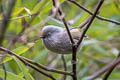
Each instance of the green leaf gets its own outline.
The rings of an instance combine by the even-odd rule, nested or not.
[[[37,12],[39,10],[43,9],[44,5],[45,7],[47,3],[48,4],[51,0],[47,1],[49,0],[43,0],[41,1],[34,7],[33,12]],[[41,11],[40,10],[40,12],[41,12]]]
[[[48,12],[50,10],[50,8],[51,10],[53,5],[52,0],[43,0],[39,2],[34,8],[33,12],[35,12],[39,10],[40,10],[41,14]],[[64,2],[66,0],[60,0],[60,4]]]
[[[84,12],[83,11],[80,15],[76,16],[74,20],[74,24],[71,26],[79,26],[80,24],[81,23],[87,18],[89,14]]]
[[[17,48],[11,51],[13,51],[13,52],[19,55],[24,53],[29,50],[29,48],[33,47],[31,46],[32,47],[28,46],[22,46]],[[3,62],[6,62],[12,60],[12,57],[6,57]]]
[[[49,53],[45,50],[42,50],[39,54],[39,55],[34,58],[34,61],[39,61],[41,64],[46,62],[47,59],[45,59],[48,54]]]
[[[63,22],[59,21],[55,19],[51,18],[48,22],[48,24],[55,25],[55,26],[64,27],[64,26]]]
[[[20,80],[26,80],[17,75],[7,71],[7,80],[17,80],[15,79]],[[0,69],[0,77],[4,77],[4,70]]]
[[[14,59],[18,65],[20,69],[23,73],[26,79],[27,80],[34,80],[34,79],[30,73],[29,74],[28,70],[23,63],[13,56]]]

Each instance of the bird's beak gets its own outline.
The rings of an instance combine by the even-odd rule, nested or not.
[[[43,39],[46,37],[42,36],[39,38]]]

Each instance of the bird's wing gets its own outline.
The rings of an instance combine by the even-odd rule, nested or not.
[[[71,28],[70,31],[73,39],[77,39],[78,40],[80,38],[82,30],[81,32],[81,29],[77,28]],[[66,29],[63,31],[67,32]]]

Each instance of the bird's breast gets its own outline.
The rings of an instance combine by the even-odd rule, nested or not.
[[[67,53],[71,53],[72,49],[72,46],[69,39],[66,35],[62,36],[56,35],[57,36],[53,36],[49,38],[43,40],[43,42],[46,48],[51,51],[57,53],[61,53],[66,54]]]

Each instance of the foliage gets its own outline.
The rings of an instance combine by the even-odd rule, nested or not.
[[[51,16],[52,12],[53,5],[52,4],[52,0],[16,0],[15,6],[12,12],[11,18],[9,19],[9,23],[8,27],[6,31],[5,38],[2,45],[6,48],[17,34],[18,35],[24,27],[25,27],[24,35],[20,36],[20,37],[14,45],[13,44],[11,50],[16,53],[20,55],[35,61],[48,67],[56,68],[57,69],[64,70],[63,64],[60,55],[51,52],[47,50],[43,46],[42,42],[40,38],[41,34],[41,30],[44,26],[45,25],[54,25],[62,27],[64,27],[64,26],[63,22],[59,20],[59,17],[54,18],[50,18],[45,24],[45,20],[49,17],[47,16]],[[77,60],[78,58],[77,65],[77,74],[78,80],[83,80],[87,77],[93,74],[104,66],[109,63],[114,59],[115,59],[120,49],[120,25],[117,25],[113,23],[101,20],[100,20],[96,18],[87,33],[89,39],[84,40],[83,45],[81,49],[77,54]],[[7,56],[4,60],[7,71],[7,79],[10,80],[15,80],[17,77],[17,80],[25,80],[23,79],[30,80],[41,80],[39,79],[46,80],[51,80],[45,76],[26,66],[17,59],[15,57],[11,58],[11,56]],[[90,15],[75,5],[65,0],[59,0],[62,9],[65,14],[65,17],[70,25],[70,27],[76,27],[78,26]],[[120,0],[105,0],[105,1],[100,10],[99,15],[108,18],[115,20],[120,21]],[[84,6],[88,9],[93,12],[99,0],[75,0]],[[0,0],[0,25],[2,24],[3,14],[7,11],[9,0]],[[109,80],[118,80],[120,79],[119,72],[119,65],[113,72],[110,77]],[[65,55],[68,71],[71,71],[71,54],[67,54],[69,55]],[[61,74],[53,73],[51,74],[58,80],[63,80],[63,76]],[[34,18],[30,16],[38,11],[41,13]],[[28,22],[33,18],[33,20],[26,28],[24,24],[24,23]],[[4,73],[1,67],[0,72],[0,77],[4,77]],[[73,79],[69,76],[67,76],[67,80]],[[102,76],[98,78],[101,80],[103,76]],[[0,29],[2,29],[2,26],[0,26]]]

